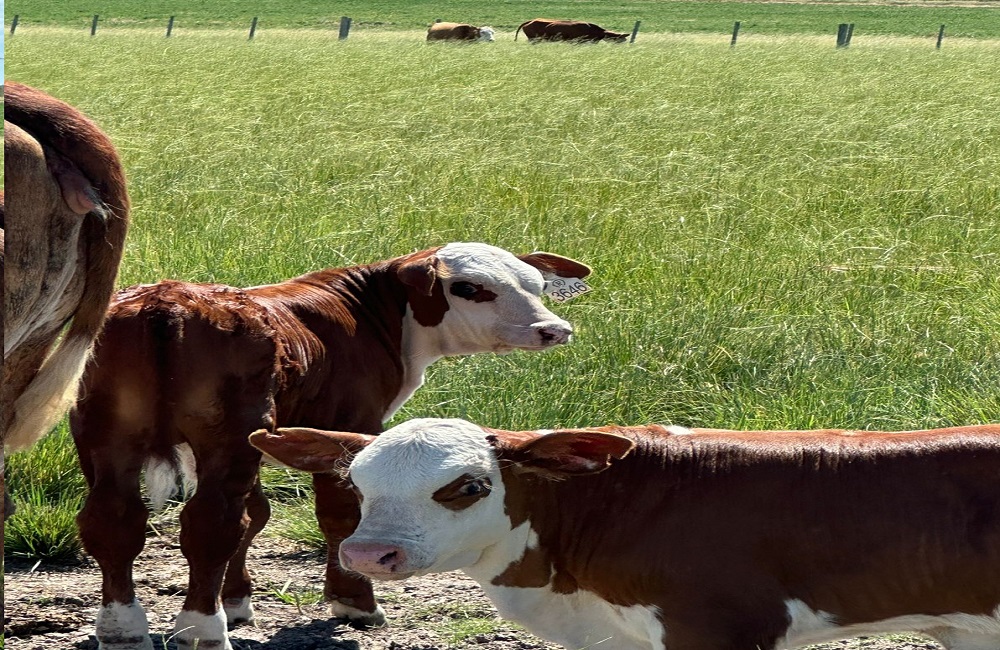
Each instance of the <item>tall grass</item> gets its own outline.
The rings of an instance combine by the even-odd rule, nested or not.
[[[546,427],[653,421],[713,427],[910,428],[1000,420],[1000,83],[997,45],[971,42],[937,51],[912,41],[884,39],[837,52],[822,38],[749,38],[733,51],[706,37],[652,37],[631,47],[497,44],[481,47],[426,46],[419,34],[357,36],[342,44],[324,34],[274,33],[251,44],[236,32],[165,40],[132,34],[88,40],[56,30],[39,30],[8,41],[8,76],[46,89],[86,110],[104,126],[123,152],[136,211],[120,279],[124,285],[169,277],[247,285],[271,282],[316,268],[376,260],[449,241],[480,239],[521,252],[545,248],[592,264],[594,293],[554,309],[577,325],[574,344],[543,355],[481,356],[441,361],[395,421],[416,416],[461,416],[496,427]],[[65,438],[53,438],[37,450],[9,458],[10,486],[23,508],[8,530],[8,549],[35,555],[43,551],[11,539],[41,511],[33,494],[46,491],[40,472],[72,473],[71,453],[52,459]],[[276,471],[267,476],[275,497],[296,506],[278,509],[277,521],[308,520],[307,486]],[[79,487],[65,488],[65,509],[75,509]]]

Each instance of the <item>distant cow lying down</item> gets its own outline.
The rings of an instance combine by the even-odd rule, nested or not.
[[[465,24],[449,22],[440,22],[432,25],[429,29],[427,35],[427,41],[444,40],[475,41],[490,42],[494,42],[494,32],[493,28],[488,26],[478,27],[469,24]]]
[[[595,42],[603,40],[609,40],[615,42],[624,42],[631,34],[611,32],[593,23],[567,20],[534,19],[521,24],[515,32],[515,40],[522,29],[529,41],[560,41]]]
[[[243,289],[172,281],[120,291],[110,311],[104,334],[85,373],[82,396],[71,418],[71,428],[90,493],[78,520],[83,546],[99,562],[103,575],[102,603],[95,628],[103,650],[152,649],[147,622],[132,585],[132,565],[144,545],[147,510],[138,487],[144,462],[151,502],[162,504],[173,490],[178,469],[198,483],[181,514],[181,548],[190,568],[189,588],[174,630],[178,648],[231,648],[226,626],[252,619],[251,582],[246,567],[247,549],[270,515],[258,475],[261,454],[246,440],[254,430],[281,425],[349,429],[375,434],[423,382],[425,368],[443,356],[553,348],[570,340],[571,326],[544,307],[540,299],[546,278],[586,276],[587,266],[549,252],[518,256],[486,244],[454,243],[374,264],[319,271],[277,284]],[[341,571],[336,554],[340,541],[352,533],[360,515],[356,498],[335,476],[319,474],[314,479],[317,518],[329,546],[325,593],[334,615],[373,625],[385,621],[366,577]]]
[[[616,650],[780,650],[861,635],[919,631],[952,650],[1000,649],[1000,424],[896,433],[837,431],[741,432],[658,426],[515,432],[487,429],[462,420],[411,420],[377,437],[301,429],[256,432],[250,442],[283,463],[312,472],[335,472],[356,451],[347,478],[361,498],[362,522],[339,549],[343,566],[377,579],[399,579],[461,568],[481,585],[501,613],[540,636],[573,649],[607,646]]]

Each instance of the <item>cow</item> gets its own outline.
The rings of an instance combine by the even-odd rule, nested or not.
[[[270,515],[259,477],[260,453],[247,442],[252,431],[279,425],[354,429],[374,435],[422,383],[426,367],[441,357],[491,351],[544,350],[569,342],[571,326],[544,307],[540,299],[547,278],[587,276],[587,266],[564,257],[542,252],[518,256],[486,244],[453,243],[373,264],[318,271],[276,284],[240,289],[226,286],[169,281],[125,289],[115,297],[104,332],[84,376],[81,397],[71,415],[71,430],[90,491],[77,519],[82,542],[103,570],[102,604],[97,616],[97,634],[102,650],[152,649],[146,618],[130,578],[134,561],[143,548],[148,511],[139,490],[142,467],[154,509],[172,495],[178,472],[198,482],[181,515],[180,546],[189,566],[189,586],[174,634],[179,648],[209,647],[231,649],[226,627],[252,619],[251,582],[246,567],[247,549]],[[329,546],[325,591],[333,615],[364,625],[380,625],[386,620],[367,578],[340,570],[337,554],[338,543],[351,533],[360,515],[354,495],[330,475],[315,476],[316,516]]]
[[[342,566],[380,580],[394,580],[460,568],[480,584],[500,612],[537,635],[572,649],[606,646],[618,650],[778,650],[869,634],[917,632],[937,640],[948,650],[995,650],[1000,647],[1000,424],[890,433],[830,430],[748,432],[651,426],[513,432],[485,428],[462,420],[420,419],[398,425],[377,437],[294,428],[254,432],[251,443],[281,463],[311,472],[338,472],[353,455],[346,478],[361,499],[362,522],[340,547]]]
[[[579,21],[546,19],[538,18],[522,23],[515,32],[515,40],[522,29],[529,41],[559,41],[596,42],[604,40],[623,43],[630,35],[626,33],[618,33],[609,31],[593,23]]]
[[[73,402],[87,356],[101,327],[114,287],[129,220],[130,205],[123,168],[113,143],[94,122],[70,105],[29,86],[8,80],[4,85],[4,139],[5,199],[10,199],[10,218],[3,212],[4,243],[11,244],[4,257],[4,358],[0,403],[2,442],[6,452],[27,448],[50,430]],[[5,516],[11,513],[5,492]]]
[[[478,27],[469,24],[465,24],[450,22],[439,22],[431,25],[427,33],[427,41],[446,40],[471,41],[494,42],[494,32],[493,28],[488,26]]]

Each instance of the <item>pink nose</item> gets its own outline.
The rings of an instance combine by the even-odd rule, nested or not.
[[[406,562],[406,552],[400,547],[395,545],[371,542],[343,542],[340,547],[340,553],[342,562],[345,567],[353,571],[364,574],[384,574],[397,572]]]

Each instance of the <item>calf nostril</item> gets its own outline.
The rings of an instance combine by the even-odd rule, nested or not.
[[[377,562],[381,565],[385,565],[390,563],[394,563],[398,557],[398,551],[393,551],[382,556]]]

